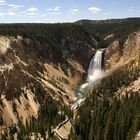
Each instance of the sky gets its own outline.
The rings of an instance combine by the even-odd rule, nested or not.
[[[105,19],[119,18],[136,17],[140,17],[140,0],[0,0],[0,23],[47,23],[68,22],[73,22],[82,19],[100,20]]]

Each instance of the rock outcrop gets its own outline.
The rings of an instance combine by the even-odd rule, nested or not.
[[[109,71],[109,73],[118,68],[123,66],[127,64],[130,66],[136,65],[134,66],[140,66],[140,32],[138,31],[139,32],[135,32],[131,34],[130,34],[123,47],[121,47],[119,41],[117,40],[115,41],[111,44],[109,46],[106,51],[105,62],[105,67],[107,74]]]
[[[37,119],[40,105],[50,96],[54,100],[67,105],[72,102],[75,98],[74,90],[81,80],[91,56],[93,55],[94,51],[87,44],[82,42],[66,41],[62,45],[63,51],[57,48],[52,47],[47,44],[42,44],[39,42],[24,38],[18,36],[17,38],[13,37],[6,37],[2,36],[4,37],[0,37],[0,97],[0,128],[10,126],[21,121],[25,124],[27,120],[33,116]],[[41,97],[43,93],[43,98]]]
[[[105,56],[106,63],[105,64],[105,68],[106,70],[110,69],[118,63],[118,62],[121,58],[121,51],[122,51],[120,47],[120,44],[118,40],[115,41],[111,44],[109,46],[106,51]]]
[[[121,68],[130,69],[136,68],[140,68],[140,32],[138,31],[139,32],[135,32],[131,34],[130,34],[128,38],[124,44],[125,45],[121,48],[118,40],[113,42],[114,43],[110,44],[106,51],[105,56],[105,64],[106,74],[108,75],[112,73],[114,71]],[[140,91],[140,73],[136,80],[131,82],[129,85],[120,87],[120,89],[116,92],[116,96],[121,98],[126,95],[127,95],[127,93],[131,91],[135,92]]]

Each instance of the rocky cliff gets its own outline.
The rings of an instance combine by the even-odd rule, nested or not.
[[[37,38],[35,40],[20,36],[14,37],[1,36],[0,39],[0,106],[0,130],[14,124],[21,123],[26,124],[32,117],[36,119],[39,117],[39,112],[44,112],[52,118],[53,118],[53,115],[48,113],[47,110],[52,109],[55,113],[54,114],[58,116],[64,114],[62,110],[54,110],[55,106],[62,105],[62,106],[71,104],[75,99],[75,92],[76,88],[84,79],[86,75],[87,68],[91,59],[95,52],[95,51],[91,45],[93,43],[90,39],[89,41],[80,41],[79,36],[79,30],[77,30],[78,36],[78,40],[77,35],[68,33],[67,37],[61,36],[63,37],[59,40],[59,34],[62,29],[60,27],[60,30],[56,30],[58,34],[57,36],[55,33],[48,39],[45,31],[44,35],[39,40],[36,32],[34,36]],[[132,33],[129,36],[122,47],[120,40],[116,39],[112,42],[111,41],[109,45],[106,49],[105,58],[105,69],[107,76],[111,74],[116,70],[122,68],[129,69],[133,67],[140,67],[140,31]],[[127,85],[127,89],[136,91],[140,90],[140,77],[138,76],[136,80]],[[122,84],[118,91],[116,95],[123,95],[127,92],[125,86],[124,88]],[[80,34],[80,38],[84,37],[88,34]],[[51,35],[51,31],[55,32],[54,28],[49,32]],[[45,106],[45,111],[40,107]],[[98,41],[95,46],[101,44]],[[73,35],[75,35],[76,39],[73,39]],[[50,109],[48,104],[52,105]],[[32,36],[31,32],[27,33]],[[43,124],[40,128],[44,128]],[[38,29],[38,30],[40,34],[40,29]],[[55,35],[56,36],[54,40],[53,39]],[[58,124],[59,122],[55,123],[56,119],[54,123]],[[56,104],[51,104],[53,102]],[[42,117],[40,120],[42,121]]]
[[[117,40],[110,44],[106,51],[105,62],[106,60],[105,64],[105,68],[107,72],[110,72],[114,70],[127,64],[130,66],[136,65],[134,66],[140,66],[140,32],[138,31],[139,32],[135,32],[129,35],[128,39],[126,40],[123,47],[121,47],[119,40]]]
[[[106,74],[109,75],[116,70],[121,69],[119,68],[124,68],[128,70],[130,69],[137,68],[135,67],[140,68],[140,33],[139,31],[137,32],[131,33],[128,38],[125,42],[123,47],[121,47],[119,40],[117,40],[110,44],[106,51],[105,56],[105,66]],[[122,85],[122,87],[118,90],[116,95],[119,95],[121,98],[123,95],[127,95],[125,94],[130,91],[134,91],[135,92],[140,91],[140,73],[136,80],[131,82],[127,87]]]
[[[26,120],[27,120],[33,116],[36,118],[38,117],[38,112],[41,104],[47,100],[50,97],[61,104],[69,105],[74,100],[75,96],[74,91],[76,87],[82,79],[86,69],[88,62],[89,64],[90,58],[94,52],[88,44],[83,42],[70,40],[63,40],[62,47],[63,51],[53,48],[46,43],[42,44],[38,41],[34,41],[20,36],[16,37],[9,37],[1,36],[0,39],[0,101],[0,121],[1,128],[9,126],[20,121],[21,121],[25,124]]]
[[[78,110],[75,116],[75,121],[73,126],[73,130],[70,136],[72,140],[73,139],[85,139],[89,140],[98,139],[112,140],[117,139],[121,139],[125,140],[127,139],[131,140],[135,139],[139,139],[140,121],[140,112],[139,108],[140,102],[140,61],[140,33],[139,31],[131,33],[123,45],[121,43],[118,39],[109,44],[109,46],[105,49],[105,76],[100,80],[94,84],[91,94],[88,96],[78,109]],[[95,61],[96,63],[96,58]]]

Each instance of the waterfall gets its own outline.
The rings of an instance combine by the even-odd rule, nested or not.
[[[91,84],[100,79],[103,78],[104,74],[104,71],[102,69],[102,55],[103,51],[99,50],[98,50],[91,60],[89,65],[88,72],[87,80],[88,84]]]
[[[98,80],[103,78],[104,76],[104,71],[102,69],[102,55],[103,51],[102,50],[98,50],[95,55],[96,56],[93,56],[91,60],[89,65],[87,78],[87,82],[81,85],[79,89],[79,92],[77,94],[77,99],[73,105],[71,107],[72,110],[76,109],[85,99],[87,96],[87,94],[85,92],[86,88],[93,84]]]
[[[98,50],[95,55],[96,56],[93,56],[90,62],[88,70],[87,78],[87,82],[81,85],[80,88],[81,89],[83,89],[92,84],[98,80],[103,78],[104,76],[104,72],[102,68],[102,55],[103,51],[102,50]]]

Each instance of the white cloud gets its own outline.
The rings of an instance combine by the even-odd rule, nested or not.
[[[102,10],[100,8],[94,7],[89,7],[88,10],[94,14],[96,14],[100,12]]]
[[[24,6],[22,5],[18,5],[10,4],[6,4],[7,3],[3,0],[0,0],[0,5],[2,5],[2,3],[5,3],[9,8],[7,10],[3,11],[0,12],[0,16],[14,16],[18,13],[16,13],[19,9],[20,8]]]
[[[47,11],[59,11],[61,7],[55,6],[57,7],[47,9]]]
[[[45,16],[50,15],[61,15],[63,13],[60,12],[60,8],[62,7],[57,6],[56,7],[47,9],[47,13],[44,15],[42,16],[44,16],[47,15]]]
[[[0,0],[0,5],[6,5],[6,1],[4,0]]]
[[[30,13],[26,13],[27,15],[32,16],[36,15],[36,13],[28,12]]]
[[[7,12],[0,12],[0,16],[12,16],[16,15],[16,13],[11,11]]]
[[[34,16],[39,14],[37,12],[40,10],[34,7],[32,7],[28,9],[24,12],[22,13],[29,16]]]
[[[24,5],[20,5],[11,4],[7,5],[12,8],[20,8],[24,7]]]
[[[42,14],[41,17],[46,17],[46,14]]]
[[[140,13],[140,10],[133,6],[132,6],[127,9],[129,13],[129,14],[134,15],[136,15]]]
[[[8,8],[9,7],[13,9],[16,9],[24,7],[24,5],[18,5],[12,4],[8,4]]]
[[[77,8],[73,9],[71,9],[67,10],[71,13],[69,14],[77,14],[79,11],[79,9],[75,9]]]
[[[37,11],[40,10],[34,7],[31,8],[27,9],[28,12],[32,12],[32,13]]]
[[[5,13],[1,12],[0,11],[0,16],[5,16]]]
[[[11,11],[10,10],[7,14],[7,16],[12,16],[16,15],[16,13]]]
[[[140,10],[133,6],[132,6],[127,9],[130,14],[132,15],[136,15],[140,13]]]
[[[24,5],[20,5],[10,4],[8,6],[9,8],[9,12],[13,13],[11,12],[16,12],[20,10],[20,9],[24,7]]]

